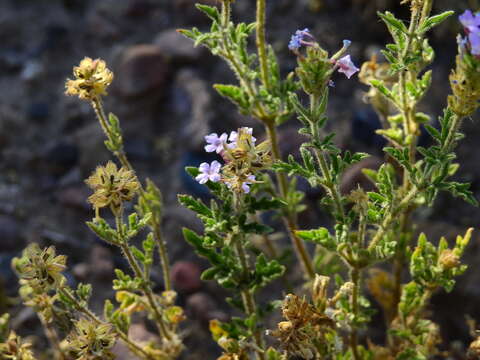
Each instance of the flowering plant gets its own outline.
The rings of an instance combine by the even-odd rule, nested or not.
[[[454,13],[450,11],[431,16],[433,0],[404,0],[411,10],[410,22],[402,21],[389,12],[378,13],[394,40],[382,51],[385,61],[378,63],[375,57],[357,69],[348,50],[351,43],[347,40],[331,55],[307,28],[295,32],[287,45],[297,62],[296,70],[282,79],[274,49],[265,42],[265,0],[257,0],[256,23],[235,23],[231,20],[232,0],[221,0],[219,6],[196,5],[213,22],[208,33],[195,29],[179,31],[226,61],[238,80],[238,84],[215,84],[215,89],[234,104],[243,115],[255,118],[265,128],[265,139],[246,126],[228,133],[205,135],[205,152],[217,154],[218,160],[185,169],[191,177],[209,189],[213,199],[208,203],[187,194],[177,196],[181,204],[197,214],[203,225],[202,234],[183,228],[184,239],[211,264],[201,275],[204,281],[214,281],[232,293],[227,302],[244,315],[227,321],[211,320],[210,331],[223,352],[218,360],[353,359],[426,359],[440,356],[440,330],[427,313],[432,293],[441,288],[451,292],[456,278],[467,269],[460,260],[473,234],[470,228],[451,245],[444,237],[434,244],[414,227],[416,209],[432,205],[441,190],[478,205],[468,184],[451,180],[460,165],[455,163],[455,147],[462,138],[461,121],[473,115],[480,105],[480,15],[467,10],[459,19],[466,33],[458,37],[458,56],[450,77],[452,93],[436,128],[430,116],[417,110],[431,85],[432,71],[427,69],[435,57],[426,34]],[[98,167],[86,182],[93,192],[89,199],[95,214],[87,225],[102,240],[119,248],[130,266],[130,275],[118,269],[113,285],[117,306],[106,300],[102,318],[89,309],[91,285],[82,284],[72,290],[63,274],[68,260],[52,247],[44,249],[32,244],[12,264],[20,278],[22,301],[38,313],[56,359],[114,359],[112,348],[119,338],[137,359],[179,359],[184,348],[178,325],[185,318],[181,307],[175,305],[176,292],[171,287],[169,258],[161,230],[162,194],[152,181],[140,182],[124,151],[120,122],[113,113],[107,117],[101,100],[114,77],[104,61],[85,58],[74,70],[74,78],[66,82],[66,93],[91,103],[106,137],[105,145],[118,160]],[[370,190],[359,187],[349,192],[340,190],[340,182],[347,169],[370,155],[341,150],[326,129],[328,101],[337,71],[353,81],[355,74],[369,88],[366,98],[383,122],[377,133],[386,139],[385,161],[377,170],[362,169],[374,187]],[[323,191],[322,203],[331,216],[332,224],[314,229],[299,229],[298,216],[305,209],[303,192],[297,187],[298,178]],[[0,356],[6,359],[33,360],[32,346],[8,327],[8,316],[0,317]],[[281,156],[277,132],[280,124],[297,119],[306,141],[300,146],[300,158]],[[158,341],[142,342],[131,338],[129,331],[133,315],[148,318],[158,328]],[[366,294],[377,300],[387,327],[384,344],[376,344],[367,336],[375,309]],[[303,273],[294,275],[294,266],[273,241],[273,232],[287,235]],[[164,292],[155,292],[151,276],[156,248],[163,273]],[[274,281],[283,281],[285,294],[258,297]],[[466,355],[473,359],[480,357],[480,337],[471,344]],[[418,139],[424,128],[434,143],[426,148],[419,145]],[[247,40],[255,31],[256,51],[252,53]],[[132,239],[145,235],[141,248],[132,244]],[[105,207],[113,214],[112,224],[104,217]],[[272,316],[283,317],[276,325],[271,325]],[[306,242],[315,245],[315,254],[310,253]],[[283,226],[270,219],[281,218]],[[407,268],[410,281],[403,280]],[[133,210],[125,204],[134,202]]]

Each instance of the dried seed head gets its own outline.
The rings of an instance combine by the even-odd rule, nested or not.
[[[90,101],[100,96],[108,94],[106,92],[107,88],[113,80],[113,74],[106,66],[105,60],[97,59],[94,60],[87,57],[80,62],[79,66],[74,67],[73,72],[75,79],[67,79],[66,84],[66,95],[77,96],[81,99]]]
[[[95,209],[98,209],[109,206],[114,213],[118,212],[123,202],[132,200],[139,190],[140,189],[140,185],[134,172],[123,167],[122,166],[119,170],[114,162],[109,161],[106,166],[99,166],[91,176],[86,181],[87,185],[95,192],[88,199]]]
[[[453,250],[449,249],[444,249],[440,255],[439,259],[439,263],[443,268],[447,270],[452,269],[459,266],[460,264],[460,260],[459,256],[455,254]]]

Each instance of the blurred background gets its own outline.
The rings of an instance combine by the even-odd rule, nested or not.
[[[187,226],[200,230],[196,218],[177,203],[176,193],[187,193],[206,198],[206,191],[186,175],[182,168],[215,159],[203,152],[203,136],[211,132],[228,132],[240,126],[254,127],[255,136],[261,137],[262,128],[251,119],[240,116],[233,106],[213,91],[212,84],[236,81],[226,65],[175,32],[179,28],[208,28],[209,22],[194,6],[195,0],[0,0],[0,314],[8,310],[13,316],[13,324],[22,335],[39,332],[39,324],[32,310],[9,305],[4,296],[14,297],[17,293],[17,282],[9,263],[30,242],[56,246],[59,252],[68,255],[70,283],[91,282],[94,287],[93,309],[99,311],[105,298],[112,296],[111,283],[114,267],[127,267],[119,253],[96,238],[83,224],[94,215],[86,201],[89,191],[83,181],[100,164],[111,158],[103,143],[104,137],[88,103],[64,95],[64,81],[83,57],[104,58],[116,75],[105,102],[106,109],[119,116],[124,133],[126,151],[141,179],[151,177],[163,191],[165,199],[164,231],[173,265],[173,280],[189,319],[185,325],[185,337],[193,350],[184,355],[187,359],[212,358],[218,351],[208,332],[208,321],[213,318],[228,319],[229,311],[222,299],[227,295],[212,284],[199,281],[199,274],[205,265],[182,239],[181,228]],[[343,39],[352,39],[351,55],[358,66],[380,50],[389,39],[387,31],[376,15],[376,11],[388,9],[407,20],[409,10],[397,0],[277,0],[268,2],[267,28],[269,41],[277,51],[285,75],[294,69],[296,59],[286,46],[295,29],[308,27],[323,47],[333,52],[340,48]],[[378,118],[363,98],[366,89],[356,77],[349,81],[336,74],[329,107],[330,130],[337,132],[337,142],[342,148],[370,152],[373,156],[348,171],[342,183],[344,192],[365,182],[360,173],[361,167],[373,167],[382,161],[383,140],[373,132],[380,126]],[[478,233],[465,256],[470,267],[451,294],[440,292],[433,299],[432,316],[440,325],[446,348],[468,342],[470,336],[464,319],[467,314],[480,321],[480,278],[480,254]],[[442,193],[432,208],[417,213],[418,228],[436,240],[443,234],[451,241],[468,227],[480,224],[480,210]],[[432,90],[420,109],[436,118],[442,112],[448,92],[448,77],[456,52],[456,35],[461,29],[455,16],[431,33],[431,42],[437,53]],[[456,177],[471,184],[476,196],[480,200],[480,164],[477,153],[480,134],[478,121],[465,121],[466,138],[457,149],[462,166]],[[309,210],[301,215],[302,226],[329,225],[329,220],[317,203],[323,193],[300,183],[306,192]],[[281,127],[280,136],[283,153],[295,153],[303,140],[297,133],[297,121],[292,119]],[[468,8],[479,10],[477,0],[436,0],[435,11],[454,9],[459,14]],[[237,0],[234,5],[234,20],[254,22],[255,0]],[[139,336],[150,337],[148,325],[139,324],[134,326]],[[154,272],[155,278],[161,291],[161,275]],[[428,145],[428,137],[422,136],[421,143]],[[278,287],[276,297],[280,299],[282,289]]]

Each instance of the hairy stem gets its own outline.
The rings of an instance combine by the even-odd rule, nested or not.
[[[53,350],[55,360],[64,360],[66,359],[65,355],[62,350],[60,345],[60,341],[57,333],[55,329],[46,320],[43,316],[39,314],[39,318],[45,331],[45,334]]]
[[[259,57],[261,76],[262,82],[266,89],[270,89],[270,83],[268,73],[268,64],[266,42],[265,30],[266,16],[266,0],[257,0],[256,19],[256,23],[257,27],[256,32],[256,44]]]
[[[153,312],[159,332],[160,334],[168,340],[171,340],[171,336],[164,321],[159,309],[158,310],[158,305],[154,299],[154,295],[150,285],[149,284],[149,280],[145,278],[145,274],[141,269],[138,263],[134,257],[128,245],[127,240],[123,231],[122,221],[121,217],[121,213],[116,215],[117,232],[119,232],[121,239],[120,243],[120,247],[134,273],[136,277],[142,279],[142,292],[146,297],[149,304]]]
[[[345,217],[345,213],[341,199],[341,195],[340,191],[338,187],[334,182],[330,173],[326,159],[325,154],[318,149],[319,148],[314,148],[314,152],[321,171],[323,176],[325,180],[323,186],[334,202],[337,213],[341,220],[343,221]],[[312,113],[314,113],[322,97],[318,95],[310,95],[310,106]],[[319,141],[320,136],[318,127],[316,123],[311,125],[313,141]]]
[[[353,285],[353,289],[351,299],[352,314],[355,322],[357,320],[359,307],[358,300],[359,295],[360,279],[360,270],[355,267],[351,269],[350,275]],[[360,360],[361,358],[358,352],[358,331],[356,325],[357,324],[353,324],[350,336],[350,346],[352,350],[353,358],[355,360]]]
[[[244,278],[248,280],[249,274],[249,267],[243,243],[240,237],[235,240],[235,248],[240,261]],[[247,316],[250,316],[256,312],[256,306],[254,296],[251,290],[247,288],[243,288],[241,291],[242,300]],[[266,360],[263,350],[265,346],[263,338],[260,329],[254,329],[253,334],[255,343],[259,350],[256,350],[256,356],[258,360]]]
[[[410,136],[409,153],[409,161],[412,168],[416,163],[417,142],[419,132],[415,117],[416,115],[417,101],[413,100],[408,101],[407,80],[412,81],[416,81],[418,75],[417,71],[407,68],[399,74],[400,93],[401,103],[400,110],[404,119],[404,128],[405,134]],[[414,38],[416,35],[419,24],[429,16],[432,8],[433,0],[425,0],[422,10],[414,6],[412,11],[407,42],[404,53],[402,55],[402,61],[406,62],[408,56],[411,52]],[[394,257],[394,280],[393,309],[391,321],[393,321],[398,312],[398,306],[401,296],[401,292],[402,270],[404,266],[405,258],[404,254],[405,248],[399,246]],[[400,218],[400,232],[398,236],[403,236],[407,233],[410,222],[409,220],[412,212],[408,205],[405,211]],[[404,194],[408,194],[413,185],[406,170],[404,170],[402,190]],[[416,41],[420,42],[421,38]]]
[[[314,267],[311,259],[301,239],[296,235],[297,227],[296,210],[289,208],[284,215],[283,219],[296,253],[297,257],[302,264],[305,272],[309,279],[313,279],[315,275]],[[272,148],[272,156],[274,161],[281,160],[281,156],[279,148],[275,124],[267,124],[267,132]],[[283,173],[278,172],[276,173],[280,196],[284,199],[286,199],[288,191],[288,187],[286,175]]]
[[[149,226],[152,231],[157,244],[160,261],[162,269],[165,290],[169,291],[173,287],[171,286],[170,265],[166,243],[161,233],[160,228],[161,219],[158,219],[158,214],[152,213],[152,217]],[[105,134],[110,141],[113,137],[113,135],[108,124],[106,115],[103,108],[100,98],[97,97],[91,102],[100,124]],[[123,149],[118,149],[114,154],[123,166],[129,170],[134,171],[133,167],[129,161]],[[141,199],[145,199],[145,191],[142,184],[139,192]]]

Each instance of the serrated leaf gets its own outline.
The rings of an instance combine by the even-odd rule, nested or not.
[[[201,11],[204,13],[211,19],[215,22],[219,22],[220,20],[220,15],[218,10],[217,7],[205,5],[203,4],[196,4],[195,6]]]
[[[434,27],[440,24],[455,13],[454,11],[445,11],[443,13],[429,17],[420,25],[419,30],[418,30],[420,34],[424,33],[428,31]]]

